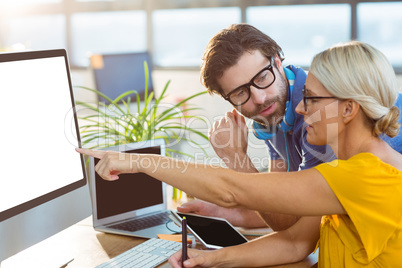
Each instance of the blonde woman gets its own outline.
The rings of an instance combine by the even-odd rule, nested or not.
[[[329,144],[339,159],[307,170],[285,173],[246,174],[227,169],[197,165],[191,165],[154,155],[120,155],[116,153],[77,149],[82,153],[102,159],[95,169],[105,180],[116,180],[121,173],[144,172],[202,199],[224,207],[239,207],[257,210],[298,215],[302,216],[298,222],[287,230],[276,232],[244,244],[213,251],[188,250],[189,259],[183,262],[185,267],[255,267],[294,262],[304,259],[319,245],[319,267],[399,267],[402,261],[402,156],[381,139],[380,135],[396,136],[399,129],[399,110],[394,106],[398,93],[395,75],[391,65],[382,53],[371,46],[360,42],[349,42],[325,50],[314,57],[306,82],[303,99],[296,108],[297,112],[303,115],[307,126],[307,141],[315,145]],[[181,267],[181,253],[177,252],[169,260],[173,267]]]

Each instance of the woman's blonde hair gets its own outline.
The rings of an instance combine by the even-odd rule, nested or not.
[[[400,125],[398,121],[400,112],[398,108],[394,105],[398,97],[398,91],[396,77],[392,66],[383,53],[368,44],[356,41],[349,42],[336,45],[316,55],[313,60],[309,72],[315,76],[332,95],[341,99],[352,99],[358,103],[368,118],[373,124],[373,135],[378,136],[383,133],[391,137],[398,135]]]

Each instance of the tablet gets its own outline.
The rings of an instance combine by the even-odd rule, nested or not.
[[[191,214],[183,213],[175,211],[171,211],[176,220],[176,223],[181,224],[181,219],[185,216],[187,220],[187,225],[188,231],[194,235],[196,239],[200,241],[206,248],[210,248],[215,249],[242,244],[247,242],[248,240],[240,233],[226,220],[222,218],[211,217],[203,216],[195,214]]]

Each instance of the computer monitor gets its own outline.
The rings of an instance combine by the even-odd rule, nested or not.
[[[0,53],[0,120],[1,124],[0,139],[0,150],[2,154],[0,180],[0,263],[11,256],[49,237],[91,215],[91,206],[83,159],[74,149],[80,145],[69,67],[65,50],[40,51],[9,53]]]
[[[144,100],[145,86],[145,78],[144,61],[147,62],[149,74],[148,85],[148,96],[153,90],[153,85],[151,76],[152,70],[152,64],[150,54],[147,52],[134,52],[130,53],[100,54],[91,56],[91,65],[93,72],[96,89],[111,99],[114,100],[123,93],[132,90],[139,92],[141,102]],[[136,102],[136,94],[130,95],[132,102]],[[100,96],[99,101],[109,104],[110,103]]]

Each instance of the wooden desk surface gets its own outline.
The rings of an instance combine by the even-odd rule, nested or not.
[[[1,263],[1,268],[9,268],[32,267],[37,268],[56,267],[53,261],[59,262],[64,258],[69,260],[74,259],[65,268],[89,268],[94,267],[104,262],[145,241],[146,239],[102,233],[95,231],[92,227],[92,219],[90,217],[38,244],[6,260]],[[311,254],[308,258],[301,262],[287,265],[273,266],[278,267],[311,268],[317,263],[318,258],[317,254]],[[166,262],[158,267],[162,268],[172,267]]]

